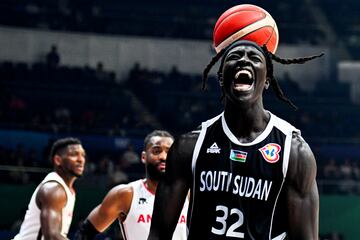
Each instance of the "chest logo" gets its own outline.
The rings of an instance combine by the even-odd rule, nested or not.
[[[247,152],[236,150],[231,149],[230,156],[229,158],[233,161],[242,162],[246,162],[247,154]]]
[[[141,204],[146,204],[147,202],[146,198],[139,198],[138,204],[143,205]]]
[[[279,153],[281,150],[281,149],[280,145],[274,143],[270,143],[259,149],[259,150],[261,153],[263,157],[267,162],[272,163],[276,163],[279,159],[280,158]]]
[[[217,154],[220,154],[220,150],[221,150],[216,143],[215,141],[208,149],[207,147],[207,153],[210,153],[215,154],[213,153]]]

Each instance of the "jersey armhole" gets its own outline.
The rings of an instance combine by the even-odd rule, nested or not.
[[[291,143],[292,141],[293,133],[297,133],[301,134],[299,130],[295,128],[293,128],[290,132],[290,133],[286,135],[286,137],[284,145],[284,151],[283,164],[282,168],[283,176],[285,179],[287,176],[288,167],[290,162]]]
[[[132,194],[131,199],[130,206],[126,214],[125,212],[120,213],[119,217],[118,218],[118,219],[120,223],[121,224],[122,224],[126,221],[127,217],[133,208],[133,204],[135,192],[134,187],[131,183],[130,185],[129,183],[128,188],[129,186],[132,191]],[[125,218],[123,219],[124,220],[120,219],[120,215],[123,214],[124,214]]]
[[[66,196],[66,202],[64,206],[64,208],[67,204],[69,199],[68,200],[68,195],[66,190],[64,186],[58,181],[54,179],[50,179],[50,180],[44,182],[43,181],[39,187],[39,189],[37,193],[38,194],[41,188],[47,183],[54,182],[61,186],[61,187],[64,191]],[[35,202],[37,207],[40,209],[40,206],[39,208],[37,198],[36,196]]]

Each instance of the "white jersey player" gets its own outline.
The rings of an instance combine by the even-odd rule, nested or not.
[[[71,224],[75,200],[75,192],[73,184],[77,177],[80,177],[83,173],[85,161],[85,152],[81,144],[80,140],[72,138],[64,138],[57,141],[53,144],[50,156],[53,162],[55,171],[48,174],[35,190],[32,196],[22,224],[19,233],[15,236],[14,240],[55,239],[67,239],[67,234]]]
[[[118,218],[124,239],[129,240],[146,240],[149,233],[153,209],[154,195],[159,182],[163,176],[165,171],[167,154],[173,142],[173,138],[171,134],[166,131],[160,130],[155,130],[146,136],[144,143],[144,150],[141,155],[141,159],[146,168],[146,178],[128,184],[115,186],[109,192],[105,197],[101,204],[96,207],[89,215],[75,235],[76,240],[93,239],[99,233],[104,231]],[[183,211],[180,217],[174,234],[172,240],[183,240],[187,238],[186,223],[188,202],[186,201],[178,204],[183,204]]]

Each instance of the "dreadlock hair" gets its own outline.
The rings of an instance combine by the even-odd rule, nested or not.
[[[202,90],[206,90],[208,75],[210,71],[212,68],[222,56],[227,49],[228,48],[224,48],[219,52],[212,58],[210,62],[205,68],[203,71],[202,84]],[[218,76],[220,79],[221,71],[222,66],[221,65],[218,72]]]
[[[267,76],[270,80],[270,84],[275,93],[277,98],[287,103],[291,106],[297,111],[297,106],[288,98],[285,95],[276,79],[273,74],[273,64],[272,60],[282,64],[302,64],[306,62],[323,56],[324,53],[307,57],[296,58],[290,59],[283,59],[268,51],[266,44],[261,47],[265,55],[267,66]],[[203,72],[202,83],[202,90],[206,90],[208,75],[211,69],[216,63],[224,54],[228,49],[231,45],[228,47],[223,49],[219,52],[212,58],[210,62],[205,68]],[[224,61],[222,61],[220,65],[219,69],[217,73],[219,80],[223,77],[221,72],[223,65]],[[223,91],[221,98],[222,100],[224,96],[224,92]]]
[[[268,50],[264,44],[262,47],[263,51],[264,49],[265,56],[267,59],[267,76],[269,77],[271,86],[275,92],[276,96],[281,100],[286,102],[290,105],[296,110],[298,109],[296,105],[294,105],[290,99],[286,97],[281,88],[273,73],[273,64],[272,60],[282,64],[302,64],[306,62],[320,57],[324,55],[324,53],[307,57],[296,58],[290,59],[285,59],[281,58],[270,52]]]

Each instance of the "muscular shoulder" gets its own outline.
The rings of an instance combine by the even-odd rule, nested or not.
[[[122,184],[114,187],[109,191],[106,197],[111,199],[115,202],[117,202],[119,201],[127,203],[132,201],[133,191],[133,187],[129,184]]]
[[[195,146],[199,133],[198,131],[193,131],[195,132],[191,132],[184,134],[180,135],[175,141],[172,147],[177,153],[182,154],[189,154],[191,155]]]
[[[67,202],[67,197],[66,192],[63,186],[59,183],[55,181],[48,181],[50,182],[43,183],[40,187],[36,196],[36,202],[40,210],[43,206],[48,205],[52,205],[57,206],[61,208],[65,206]]]
[[[305,192],[310,191],[313,184],[315,180],[316,174],[317,169],[316,162],[314,155],[310,147],[306,141],[301,137],[300,133],[294,132],[292,136],[292,141],[290,154],[288,174],[287,175],[288,179],[293,185],[295,187],[301,192]]]
[[[177,180],[180,179],[189,179],[191,174],[191,165],[193,152],[195,147],[198,136],[198,133],[190,132],[177,137],[171,147],[167,156],[167,160],[166,169],[165,175],[167,179]]]
[[[101,203],[89,214],[88,218],[90,221],[98,231],[104,231],[115,219],[119,217],[123,220],[126,216],[131,206],[132,199],[133,193],[133,188],[128,183],[123,185],[118,185],[112,188],[106,195]]]

